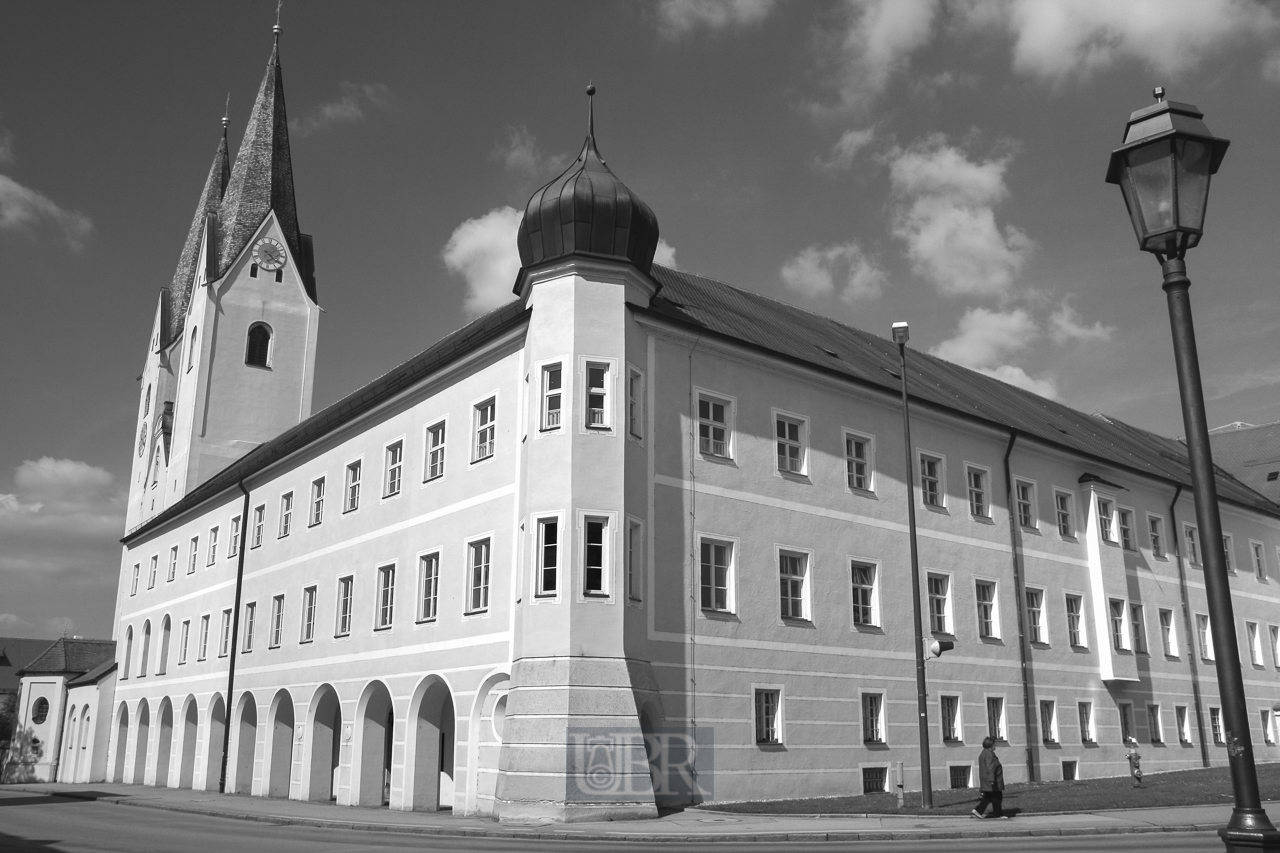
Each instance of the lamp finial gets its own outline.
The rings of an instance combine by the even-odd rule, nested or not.
[[[589,101],[589,125],[588,132],[590,137],[594,138],[594,123],[593,100],[596,89],[593,83],[589,83],[586,91]]]
[[[1153,90],[1153,95],[1158,103],[1164,102],[1165,96],[1165,89],[1161,86],[1156,86]]]

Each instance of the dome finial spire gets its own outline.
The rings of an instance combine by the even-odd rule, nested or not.
[[[273,27],[273,31],[276,43],[278,44],[279,37],[282,31],[282,28],[280,22],[280,18],[281,8],[283,4],[283,0],[278,0],[276,14],[276,21]]]
[[[588,97],[589,107],[589,120],[588,135],[594,140],[594,123],[593,100],[596,89],[593,83],[590,83],[586,89],[586,93]]]
[[[224,110],[224,116],[222,117],[223,137],[226,138],[228,126],[229,126],[229,110],[230,92],[227,93],[226,104]]]

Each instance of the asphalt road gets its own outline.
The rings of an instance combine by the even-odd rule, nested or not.
[[[698,850],[731,853],[770,853],[779,846],[763,843],[709,842],[703,845],[676,843],[531,842],[484,838],[453,838],[423,835],[341,830],[243,821],[50,796],[0,791],[0,853],[265,853],[369,853],[406,850],[459,851],[662,851],[669,853]],[[853,849],[919,853],[999,851],[1144,851],[1174,852],[1223,850],[1215,833],[1146,833],[1137,835],[1056,838],[1052,837],[993,839],[847,843],[791,843],[782,848],[791,853],[811,853]]]

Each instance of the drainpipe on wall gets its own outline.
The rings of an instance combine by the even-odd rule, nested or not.
[[[696,526],[696,461],[698,450],[698,402],[694,391],[693,374],[693,356],[702,335],[698,335],[690,349],[688,361],[688,391],[690,406],[690,449],[688,475],[689,479],[690,521],[690,541],[691,591],[689,633],[689,679],[690,683],[688,715],[690,727],[696,732],[697,720],[696,624],[700,606],[700,577],[699,573],[700,557],[698,550]],[[692,766],[693,802],[700,802],[697,794],[699,790],[697,761]]]
[[[1029,682],[1029,665],[1025,627],[1025,606],[1026,598],[1022,567],[1020,527],[1018,523],[1014,487],[1010,465],[1010,457],[1018,436],[1017,431],[1011,431],[1003,462],[1006,490],[1006,506],[1009,517],[1013,572],[1015,588],[1021,685],[1024,713],[1024,724],[1027,740],[1025,754],[1029,782],[1036,782],[1036,754],[1033,742],[1034,719]]]
[[[1174,556],[1177,565],[1186,639],[1186,648],[1191,678],[1196,717],[1197,731],[1203,766],[1207,768],[1211,765],[1205,736],[1198,670],[1196,659],[1195,636],[1185,570],[1180,547],[1181,538],[1176,515],[1176,503],[1183,489],[1183,484],[1178,484],[1169,508]]]
[[[249,521],[250,492],[246,489],[243,478],[238,481],[238,485],[244,496],[241,520],[234,604],[232,615],[232,631],[230,641],[230,650],[227,695],[224,710],[224,728],[219,785],[219,793],[226,793],[229,741],[232,724],[232,700],[238,643],[238,630],[241,602],[242,587]]]

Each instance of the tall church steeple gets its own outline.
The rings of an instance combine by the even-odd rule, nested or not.
[[[160,344],[165,344],[181,333],[199,260],[198,256],[208,217],[217,215],[227,187],[230,171],[226,130],[228,120],[224,117],[222,134],[182,250],[169,292],[166,308],[168,315],[164,324],[165,338]],[[210,270],[205,273],[208,278],[214,278],[216,271]]]

